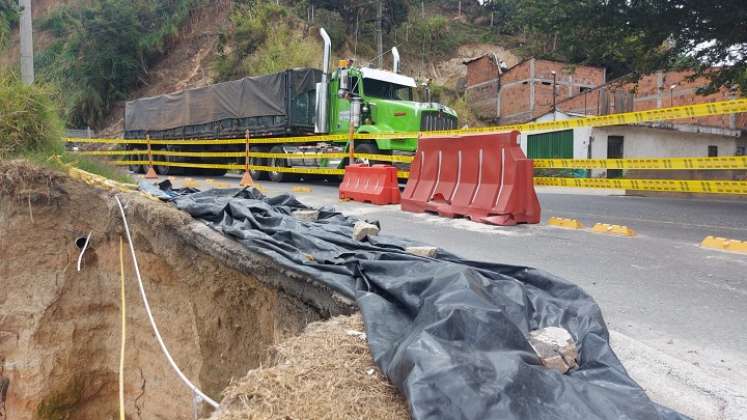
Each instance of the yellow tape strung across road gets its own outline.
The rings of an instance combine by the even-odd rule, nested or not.
[[[149,140],[143,139],[124,139],[102,138],[80,138],[71,137],[63,139],[66,143],[90,143],[113,144],[145,144],[149,143],[153,145],[215,145],[238,144],[245,144],[247,140],[243,138],[233,139],[172,139],[168,140],[154,139]],[[335,134],[337,135],[304,136],[286,137],[250,138],[249,144],[296,143],[333,142],[347,142],[347,135]]]
[[[349,157],[348,153],[341,152],[319,153],[278,153],[256,152],[249,152],[248,156],[258,158],[299,159],[343,159]],[[246,152],[192,152],[157,150],[153,150],[151,155],[158,156],[191,157],[226,158],[235,157],[239,158],[247,156]],[[410,163],[415,158],[411,156],[400,155],[374,154],[356,153],[353,155],[358,158],[378,161]],[[85,156],[123,156],[148,155],[147,150],[106,150],[102,151],[88,151],[74,152],[77,154]]]
[[[747,169],[747,156],[739,156],[735,157],[702,157],[678,158],[622,159],[533,159],[534,168],[598,169],[634,169],[679,170],[736,170]]]
[[[534,168],[541,169],[549,168],[580,169],[653,169],[690,170],[738,170],[747,169],[747,156],[738,156],[734,157],[701,157],[679,158],[623,159],[533,159]],[[348,157],[348,153],[282,153],[250,152],[247,156],[258,158],[299,159],[343,159]],[[151,155],[158,156],[191,157],[210,157],[214,158],[241,157],[246,156],[246,152],[190,152],[159,150],[153,150]],[[415,157],[404,155],[354,153],[354,157],[376,161],[411,163]],[[112,156],[147,155],[147,150],[105,150],[103,151],[82,151],[76,153],[85,156]]]
[[[747,194],[747,181],[715,180],[678,180],[656,179],[617,179],[595,178],[566,178],[534,177],[534,184],[540,186],[558,186],[563,187],[613,189],[653,191],[703,193],[740,194]],[[336,175],[344,175],[344,169],[303,167],[289,168],[255,165],[250,165],[250,170],[279,172],[302,174]],[[243,170],[245,165],[235,164],[216,164],[154,161],[152,165],[193,168],[239,170]],[[116,165],[142,165],[143,161],[121,160],[111,162]],[[409,178],[410,173],[406,171],[398,171],[397,176],[401,179]]]
[[[311,174],[334,175],[344,175],[344,169],[330,168],[298,167],[292,168],[255,165],[250,165],[249,168],[253,170],[262,171],[294,173],[302,174],[306,173]],[[243,164],[220,164],[198,163],[176,162],[154,161],[151,163],[155,166],[181,167],[188,168],[213,169],[240,170],[243,171],[245,167]],[[125,166],[130,165],[140,165],[147,164],[147,162],[130,160],[120,160],[110,162],[115,165]]]
[[[567,129],[583,127],[598,127],[671,120],[729,114],[747,112],[747,99],[732,100],[702,104],[665,108],[652,110],[595,116],[591,116],[564,120],[522,124],[472,128],[457,130],[435,131],[423,133],[429,135],[437,135],[442,136],[499,132],[519,131],[523,132]]]
[[[747,99],[737,99],[733,100],[634,112],[585,117],[556,121],[507,125],[450,130],[421,132],[425,136],[447,136],[471,134],[508,132],[516,130],[522,132],[559,130],[583,127],[598,127],[692,118],[739,113],[747,112]],[[333,135],[257,138],[250,139],[250,144],[300,143],[325,141],[340,142],[347,142],[347,136],[342,134]],[[151,144],[159,145],[166,144],[186,144],[190,145],[205,144],[244,144],[246,139],[230,139],[196,140],[189,140],[150,140]],[[419,133],[415,132],[394,132],[390,133],[359,133],[354,135],[355,139],[384,139],[417,138]],[[129,144],[147,144],[145,139],[105,139],[65,138],[66,142],[83,143]]]
[[[594,178],[564,178],[534,177],[534,185],[585,188],[616,189],[673,192],[739,194],[747,194],[747,181],[733,181],[677,180],[655,179],[616,179]]]

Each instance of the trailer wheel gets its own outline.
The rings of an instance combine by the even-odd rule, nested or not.
[[[127,166],[129,167],[128,168],[132,173],[136,174],[140,174],[145,172],[145,170],[144,165],[140,164],[131,164]],[[143,161],[143,156],[145,155],[134,154],[132,155],[128,155],[128,160],[137,161]],[[139,150],[134,148],[133,148],[129,150]]]
[[[250,174],[253,180],[264,180],[269,179],[268,171],[261,171],[250,169]],[[250,165],[263,166],[267,166],[270,164],[269,159],[252,157],[250,160]],[[264,148],[257,148],[257,152],[264,152],[267,150]]]
[[[156,165],[155,169],[157,173],[164,176],[171,175],[179,175],[184,173],[183,168],[179,167],[160,165]],[[157,158],[154,157],[154,160],[160,160],[168,162],[180,162],[184,160],[178,157],[170,156],[164,156],[162,155]],[[167,151],[178,151],[182,149],[179,146],[171,145],[167,145],[163,148]]]
[[[269,176],[270,180],[274,182],[287,182],[292,181],[298,179],[297,175],[291,173],[275,171],[270,171]],[[269,161],[269,166],[283,168],[289,167],[287,159],[277,158],[270,158]],[[283,147],[278,145],[272,147],[270,151],[272,153],[284,153]]]

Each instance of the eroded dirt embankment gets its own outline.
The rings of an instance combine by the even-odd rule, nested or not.
[[[92,188],[65,176],[18,163],[0,162],[0,359],[4,359],[4,376],[11,380],[6,405],[9,419],[93,419],[114,418],[117,410],[120,321],[119,268],[119,242],[123,232],[118,210],[110,193]],[[238,246],[166,204],[150,201],[137,194],[122,194],[146,288],[157,323],[178,365],[200,388],[217,401],[230,379],[240,377],[266,359],[268,348],[286,338],[299,334],[306,324],[346,310],[347,303],[335,298],[331,292],[310,286],[306,279],[279,272],[271,263],[248,254]],[[137,287],[129,255],[125,254],[127,307],[126,406],[129,419],[192,418],[192,396],[169,367],[153,335]],[[75,266],[80,252],[74,241],[92,231],[91,248],[86,252],[80,273]]]

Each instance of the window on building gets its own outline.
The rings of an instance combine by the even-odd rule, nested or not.
[[[718,155],[718,146],[714,145],[709,145],[708,148],[708,157],[717,157]]]
[[[579,88],[579,92],[581,93],[586,92],[592,90],[592,88],[591,87],[581,86]]]

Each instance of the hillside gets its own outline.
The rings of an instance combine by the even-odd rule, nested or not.
[[[402,55],[402,71],[421,80],[432,79],[435,99],[453,106],[468,124],[478,123],[460,94],[465,70],[462,60],[491,52],[510,65],[527,56],[565,61],[571,64],[589,64],[606,68],[608,81],[624,75],[637,76],[661,69],[686,68],[711,79],[711,91],[724,87],[747,88],[747,58],[745,32],[730,29],[744,24],[744,14],[718,15],[720,8],[728,7],[734,0],[721,0],[718,7],[690,1],[687,15],[672,5],[652,9],[647,2],[613,6],[606,3],[545,0],[383,0],[381,20],[377,18],[376,2],[364,0],[217,0],[32,0],[37,80],[55,86],[67,126],[77,128],[89,126],[113,135],[120,129],[124,100],[299,66],[320,66],[321,49],[318,28],[325,27],[333,39],[334,58],[352,58],[361,63],[376,63],[378,26],[381,22],[383,67],[390,66],[390,47],[397,46]],[[0,0],[0,68],[18,67],[18,12],[15,0]],[[719,24],[713,28],[703,23],[712,22],[717,14]]]
[[[357,32],[349,33],[343,14],[327,9],[304,7],[304,1],[258,2],[253,5],[243,1],[177,0],[151,6],[142,1],[129,3],[122,0],[64,1],[38,0],[32,2],[37,80],[56,85],[66,114],[67,126],[73,128],[92,126],[104,135],[117,135],[122,129],[124,100],[155,95],[241,77],[272,72],[288,67],[321,66],[321,41],[318,36],[318,27],[325,27],[333,37],[334,58],[351,58],[364,63],[376,58],[375,30],[370,21],[358,24]],[[468,112],[459,101],[458,91],[466,72],[462,60],[493,51],[511,65],[519,59],[509,48],[504,48],[490,28],[452,10],[439,6],[437,2],[428,2],[427,7],[419,10],[410,6],[408,19],[386,28],[384,35],[384,51],[396,45],[402,53],[402,71],[420,79],[431,79],[440,100]],[[12,32],[0,57],[0,68],[17,66],[19,52],[17,32]],[[126,23],[141,20],[139,27],[129,31]],[[359,13],[371,13],[370,6],[360,6]],[[385,53],[384,66],[390,66],[390,55]]]

